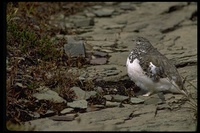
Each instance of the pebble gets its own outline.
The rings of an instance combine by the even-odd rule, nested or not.
[[[112,15],[114,11],[114,9],[110,9],[104,8],[103,9],[99,9],[95,11],[94,10],[94,14],[98,17],[108,17],[112,16]]]

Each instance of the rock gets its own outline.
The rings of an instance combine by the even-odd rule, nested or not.
[[[125,67],[124,66],[114,65],[97,65],[95,66],[91,66],[87,68],[88,74],[89,74],[88,77],[89,78],[91,79],[100,78],[106,81],[118,82],[116,81],[118,81],[126,75],[127,75],[127,72]],[[116,70],[113,70],[113,68],[116,68]]]
[[[105,47],[111,47],[116,43],[113,41],[88,41],[86,42],[92,46],[96,46]]]
[[[121,24],[125,25],[129,22],[126,20],[119,20],[115,23],[120,24]]]
[[[94,50],[93,55],[101,57],[105,57],[109,54],[108,53],[99,51],[95,51]]]
[[[82,41],[77,41],[73,39],[75,38],[71,37],[68,37],[68,43],[64,45],[64,49],[66,54],[72,57],[78,57],[80,56],[85,57],[85,51],[84,42]]]
[[[104,9],[99,9],[95,11],[94,10],[94,14],[98,17],[109,17],[113,14],[114,10],[115,9],[111,9],[103,8]]]
[[[135,104],[144,103],[144,100],[139,98],[134,98],[132,97],[130,101],[131,101],[131,103]]]
[[[95,92],[99,94],[101,94],[105,91],[101,88],[103,87],[98,86],[94,88]]]
[[[98,93],[95,91],[86,91],[85,98],[86,99],[91,98],[89,97],[94,96]]]
[[[107,70],[107,72],[106,70],[104,74],[107,76],[112,76],[120,74],[119,73],[119,71],[113,70]]]
[[[70,29],[68,28],[73,28],[74,26],[74,24],[70,23],[65,23],[65,28]]]
[[[103,7],[100,5],[96,5],[91,8],[95,9],[101,9]]]
[[[86,16],[91,18],[95,17],[95,14],[90,12],[86,12],[85,14]]]
[[[102,65],[107,63],[107,58],[95,58],[97,59],[92,59],[90,60],[90,64],[95,65]]]
[[[105,5],[107,5],[111,6],[117,3],[118,2],[104,2]]]
[[[62,103],[62,102],[66,103],[66,102],[63,98],[58,95],[58,93],[57,93],[54,91],[53,91],[46,87],[41,87],[36,89],[40,92],[36,93],[35,94],[34,92],[33,97],[35,97],[39,100],[50,100],[56,103]]]
[[[112,96],[110,95],[105,95],[102,97],[106,98],[107,101],[111,101],[112,100]]]
[[[113,29],[121,29],[125,27],[125,25],[123,24],[118,24],[114,25],[105,26],[102,28],[108,30]]]
[[[69,113],[73,110],[75,109],[70,108],[66,108],[64,109],[59,113],[64,114]]]
[[[79,27],[83,27],[94,26],[94,18],[85,18],[83,19],[78,19],[74,20],[74,23],[77,28]]]
[[[123,2],[119,4],[120,8],[120,9],[127,10],[135,10],[135,7],[132,6],[130,2]]]
[[[85,109],[87,108],[87,101],[85,100],[76,100],[78,101],[68,102],[68,106],[72,108],[76,108]]]
[[[61,116],[54,116],[48,118],[55,121],[70,121],[74,120],[76,115],[74,114],[67,114],[69,115]]]
[[[119,102],[114,102],[106,101],[106,107],[118,107],[119,106]]]
[[[118,95],[111,95],[112,99],[111,101],[120,102],[121,102],[129,98],[128,96]]]
[[[126,65],[126,61],[129,54],[129,52],[116,52],[114,53],[110,53],[108,54],[112,57],[109,58],[109,63],[107,64],[118,64],[124,66]]]
[[[87,92],[83,91],[80,87],[73,87],[69,89],[72,90],[73,90],[76,95],[76,98],[73,100],[81,100],[85,99],[85,93]]]

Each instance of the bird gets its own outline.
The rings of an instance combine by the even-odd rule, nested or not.
[[[183,88],[183,82],[181,77],[177,69],[174,64],[171,63],[169,59],[158,51],[156,47],[155,49],[152,44],[151,44],[149,40],[143,37],[138,37],[132,41],[136,44],[135,46],[130,53],[127,58],[126,65],[128,75],[131,80],[145,93],[143,96],[150,96],[156,93],[161,93],[159,92],[166,93],[183,94],[184,96],[188,96],[186,92]]]

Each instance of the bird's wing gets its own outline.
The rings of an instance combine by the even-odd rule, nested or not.
[[[182,80],[175,66],[171,63],[169,59],[168,59],[158,51],[156,50],[158,49],[153,48],[151,52],[149,50],[149,54],[144,54],[142,57],[141,62],[140,62],[143,69],[150,78],[155,82],[159,81],[160,78],[169,78],[169,80],[173,80],[179,85],[177,86],[182,86]],[[171,69],[168,69],[169,68]]]

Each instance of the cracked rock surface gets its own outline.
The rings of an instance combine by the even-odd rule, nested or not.
[[[68,103],[69,110],[63,112],[65,117],[59,121],[48,118],[42,118],[30,121],[25,124],[35,126],[35,131],[195,131],[197,128],[197,121],[193,119],[193,113],[187,103],[184,104],[180,103],[181,95],[165,94],[166,103],[159,105],[160,100],[156,94],[149,97],[138,96],[138,97],[133,96],[132,99],[127,96],[121,97],[116,95],[112,97],[114,92],[124,87],[122,84],[129,80],[126,69],[126,60],[129,53],[134,47],[132,39],[138,36],[142,36],[148,39],[152,44],[155,47],[175,64],[181,76],[188,76],[185,85],[187,89],[197,98],[197,90],[189,84],[189,82],[197,87],[197,22],[192,14],[197,11],[197,3],[191,2],[127,2],[107,2],[91,7],[87,7],[83,12],[70,16],[66,16],[59,14],[51,17],[51,23],[56,23],[60,28],[71,27],[78,27],[81,33],[73,36],[78,38],[78,42],[85,45],[85,49],[79,49],[79,52],[85,56],[85,52],[90,52],[94,54],[91,65],[85,68],[72,68],[68,71],[78,74],[80,81],[92,80],[98,83],[95,90],[99,93],[79,88],[73,88],[78,96],[75,101]],[[88,106],[88,96],[93,97],[101,97],[103,101],[101,105],[96,105]],[[110,94],[105,94],[106,98],[100,95],[106,90],[111,89]],[[73,110],[80,109],[81,111],[77,114],[73,114]],[[106,86],[108,82],[114,85],[110,88]],[[67,51],[67,46],[65,46],[66,52],[71,52],[74,56],[74,51]],[[68,35],[61,36],[68,38]],[[71,113],[74,116],[67,116]],[[81,40],[84,40],[84,44]],[[74,43],[69,41],[68,43]]]

